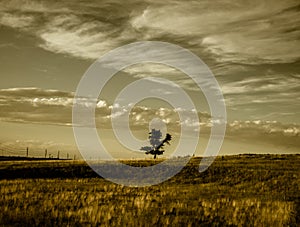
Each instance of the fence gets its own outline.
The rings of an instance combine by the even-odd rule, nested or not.
[[[76,159],[76,155],[71,156],[68,152],[64,152],[60,150],[50,150],[46,148],[47,149],[42,150],[40,149],[27,147],[21,148],[18,146],[10,145],[6,145],[0,144],[0,156],[4,158],[13,157],[17,157],[26,159],[27,158],[35,159],[33,158],[43,159],[56,159],[65,160]]]

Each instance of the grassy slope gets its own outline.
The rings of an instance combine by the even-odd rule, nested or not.
[[[232,156],[218,157],[205,173],[198,173],[199,158],[193,158],[190,162],[179,174],[162,184],[150,187],[134,188],[114,184],[97,176],[88,166],[81,162],[65,161],[1,162],[0,173],[1,210],[0,215],[0,224],[7,225],[11,224],[34,225],[75,225],[90,224],[142,226],[164,225],[166,224],[192,226],[201,224],[203,226],[220,225],[245,226],[272,226],[295,225],[300,222],[300,182],[299,178],[300,160],[300,155],[244,155],[240,156]],[[155,161],[130,161],[130,165],[152,165]]]

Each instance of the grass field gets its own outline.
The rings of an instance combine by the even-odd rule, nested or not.
[[[297,226],[300,222],[300,155],[240,155],[232,156],[218,157],[210,168],[202,173],[197,172],[200,158],[193,158],[181,172],[169,180],[159,185],[138,188],[122,186],[106,181],[93,172],[85,163],[78,161],[0,161],[0,190],[1,194],[0,205],[0,225],[34,226],[38,225],[45,226],[80,226],[84,225],[91,226],[101,225],[106,226],[163,226],[167,225],[176,226]],[[148,161],[126,161],[131,165],[154,165],[153,159]]]

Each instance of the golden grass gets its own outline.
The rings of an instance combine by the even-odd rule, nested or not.
[[[24,179],[17,177],[9,179],[2,175],[0,181],[1,205],[0,220],[0,225],[51,226],[55,225],[62,226],[86,225],[121,226],[160,226],[164,225],[181,226],[296,226],[299,220],[299,156],[287,157],[280,161],[258,157],[251,159],[243,157],[227,157],[218,160],[205,172],[201,174],[197,172],[197,164],[199,160],[193,159],[187,167],[178,175],[166,182],[155,186],[139,188],[127,187],[111,183],[102,178],[85,175],[83,163],[56,163],[51,165],[64,167],[63,173],[67,176],[60,177],[28,178]],[[40,167],[23,163],[23,169],[31,168],[37,171],[46,167],[46,163],[41,163]],[[78,164],[82,172],[77,172],[78,176],[73,176],[70,171]],[[9,172],[9,164],[1,173],[5,170]],[[22,171],[22,164],[17,169]],[[68,178],[67,173],[72,177]]]

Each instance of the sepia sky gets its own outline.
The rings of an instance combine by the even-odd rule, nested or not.
[[[222,90],[226,103],[228,118],[227,132],[221,154],[246,153],[299,153],[300,111],[300,1],[240,1],[175,1],[171,0],[163,1],[94,1],[90,0],[74,1],[1,0],[0,5],[0,149],[4,152],[16,153],[29,146],[35,155],[43,155],[43,149],[47,148],[54,154],[58,149],[74,155],[76,149],[72,131],[72,105],[74,93],[83,74],[93,62],[107,52],[117,47],[136,41],[152,40],[170,42],[188,49],[201,58],[209,67],[214,74]],[[111,109],[113,101],[118,91],[131,82],[140,78],[161,77],[171,80],[186,90],[196,104],[204,140],[206,140],[212,123],[209,117],[210,111],[201,92],[189,78],[179,71],[169,67],[153,64],[141,64],[126,69],[118,74],[106,87],[98,101],[96,119],[106,144],[113,144],[111,152],[122,157],[132,157],[134,153],[127,151],[122,155],[122,147],[114,141],[110,128]],[[154,116],[163,120],[176,136],[178,132],[178,115],[170,106],[156,100],[150,100],[133,107],[131,116],[132,128],[138,137],[146,139],[149,122]],[[205,149],[205,143],[200,140],[198,155]],[[152,79],[153,88],[160,82]],[[123,107],[118,107],[121,115]],[[185,122],[191,126],[194,122]]]

